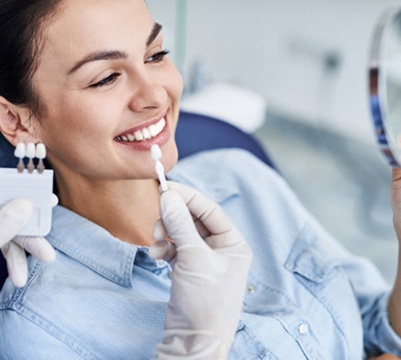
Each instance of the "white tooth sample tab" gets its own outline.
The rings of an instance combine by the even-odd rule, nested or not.
[[[164,172],[164,168],[161,162],[160,161],[161,156],[162,158],[162,153],[160,147],[156,144],[155,144],[151,146],[151,156],[152,158],[155,162],[155,169],[158,176],[161,187],[162,192],[168,190],[167,182],[165,176]]]

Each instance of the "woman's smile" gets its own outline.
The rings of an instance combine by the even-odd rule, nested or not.
[[[170,138],[170,133],[168,123],[165,114],[163,116],[134,127],[122,133],[115,137],[115,140],[119,143],[126,146],[128,145],[138,150],[150,150],[151,146],[154,144],[161,146],[165,144]]]

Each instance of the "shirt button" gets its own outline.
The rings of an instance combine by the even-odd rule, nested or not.
[[[309,328],[308,324],[304,323],[300,323],[302,324],[299,324],[298,328],[298,332],[302,335],[304,335],[308,333],[309,332]]]
[[[255,286],[251,285],[250,284],[247,288],[248,293],[254,293],[256,290]]]

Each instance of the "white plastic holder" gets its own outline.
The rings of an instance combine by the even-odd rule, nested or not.
[[[30,221],[21,231],[18,235],[31,236],[44,236],[48,234],[51,228],[52,212],[53,180],[53,170],[45,170],[40,175],[36,169],[31,174],[25,169],[23,173],[19,173],[16,168],[0,168],[0,206],[15,198],[24,198],[33,202],[33,214]]]

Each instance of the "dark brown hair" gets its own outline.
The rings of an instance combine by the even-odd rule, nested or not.
[[[9,101],[17,105],[29,106],[33,114],[39,114],[41,110],[41,105],[33,84],[31,80],[37,65],[37,58],[40,53],[41,43],[41,26],[45,20],[49,20],[55,13],[62,0],[0,0],[0,95],[4,97]]]

